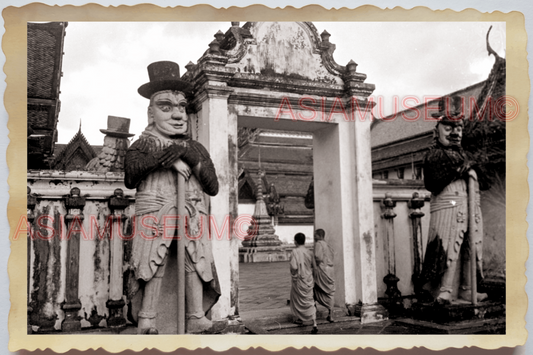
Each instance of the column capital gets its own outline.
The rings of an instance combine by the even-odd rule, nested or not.
[[[411,211],[409,214],[410,218],[420,218],[424,216],[425,215],[421,210],[425,203],[424,198],[421,198],[418,192],[414,192],[412,196],[412,199],[408,201],[408,206]]]
[[[221,85],[221,83],[226,83],[232,78],[236,71],[236,69],[231,67],[226,67],[228,59],[226,56],[211,54],[205,54],[196,65],[190,63],[186,65],[187,71],[183,77],[191,82],[197,90],[207,83],[209,85]]]
[[[35,195],[31,193],[31,189],[28,185],[27,190],[27,209],[33,209],[37,203],[37,199]]]
[[[82,209],[84,208],[86,203],[85,198],[85,197],[80,196],[81,192],[79,188],[75,187],[70,190],[70,194],[66,196],[65,205],[68,209]]]
[[[393,210],[396,206],[396,201],[393,200],[391,195],[390,193],[386,193],[385,195],[385,199],[382,200],[382,206],[383,204],[385,210],[382,216],[386,219],[393,219],[397,216],[395,212]]]
[[[27,190],[27,217],[30,224],[33,220],[35,216],[33,211],[35,207],[37,204],[37,197],[33,194],[31,193],[31,189],[28,185]]]
[[[345,92],[350,96],[354,96],[360,98],[366,99],[374,92],[375,88],[375,84],[365,83],[360,80],[345,80],[344,84]],[[366,76],[364,74],[359,74]]]
[[[227,100],[231,94],[234,90],[233,88],[222,85],[211,85],[206,84],[202,88],[198,90],[192,103],[198,112],[201,108],[202,103],[209,99],[218,99]]]
[[[228,83],[232,78],[236,72],[235,68],[226,67],[228,58],[222,55],[214,54],[205,54],[199,61],[198,65],[188,65],[188,71],[186,74],[190,79],[194,86],[195,90],[195,96],[192,102],[197,112],[201,109],[201,104],[209,98],[227,99],[233,90],[233,88],[228,87]]]
[[[373,119],[372,111],[376,104],[373,100],[362,97],[359,95],[355,95],[351,96],[343,96],[342,100],[347,114],[351,115],[351,120],[357,123],[360,122],[372,122],[374,118]]]
[[[118,188],[114,190],[114,195],[109,198],[109,208],[110,208],[112,212],[116,210],[123,210],[128,207],[130,203],[128,198],[126,198],[125,199],[123,190],[119,188]]]

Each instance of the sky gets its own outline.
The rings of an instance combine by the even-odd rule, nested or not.
[[[81,121],[83,133],[91,145],[102,145],[104,136],[99,130],[107,128],[107,115],[131,118],[130,133],[136,133],[135,140],[147,125],[146,113],[148,101],[137,93],[137,88],[148,81],[147,65],[155,61],[170,60],[180,65],[182,75],[186,71],[185,66],[189,61],[196,63],[206,50],[218,29],[225,33],[232,24],[225,22],[69,22],[65,37],[60,99],[61,103],[58,126],[58,143],[68,143],[78,130]],[[401,98],[410,95],[420,98],[444,95],[487,79],[495,59],[487,54],[485,36],[491,24],[490,44],[499,55],[505,57],[505,23],[493,22],[313,22],[319,34],[325,29],[331,34],[330,41],[337,46],[333,56],[338,64],[345,65],[352,59],[358,64],[357,71],[367,75],[366,82],[376,85],[373,97],[383,97],[383,114],[393,114],[392,96],[396,95]]]

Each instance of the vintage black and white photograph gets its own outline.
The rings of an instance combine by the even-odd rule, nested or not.
[[[506,22],[453,22],[64,22],[27,22],[27,334],[104,334],[125,335],[197,334],[280,335],[462,335],[506,333],[506,125],[518,117],[518,101],[506,95]]]

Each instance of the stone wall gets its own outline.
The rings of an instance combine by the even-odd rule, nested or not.
[[[110,225],[106,226],[110,215],[109,200],[117,188],[122,189],[126,198],[131,199],[131,204],[123,211],[126,218],[122,224],[122,231],[126,236],[130,216],[134,214],[133,196],[134,192],[125,188],[123,182],[123,174],[114,173],[60,172],[28,172],[28,185],[37,205],[32,209],[33,217],[29,249],[29,305],[31,309],[29,316],[29,322],[34,331],[43,331],[60,330],[65,316],[62,305],[65,301],[66,289],[72,287],[67,281],[67,262],[68,244],[77,239],[79,243],[77,259],[78,273],[77,293],[81,304],[78,314],[81,328],[105,326],[110,313],[105,303],[109,300],[110,282],[110,237],[116,238],[121,236],[110,236]],[[80,224],[69,227],[68,212],[65,201],[75,187],[80,189],[80,196],[85,197],[85,203],[79,216]]]
[[[119,173],[57,172],[28,172],[28,184],[32,196],[36,198],[36,205],[28,214],[33,214],[32,231],[33,238],[29,238],[29,321],[34,331],[44,331],[61,330],[65,314],[62,307],[67,289],[67,248],[74,235],[69,236],[69,227],[65,218],[68,212],[65,202],[74,187],[79,188],[86,203],[81,211],[83,232],[79,233],[79,258],[78,295],[81,306],[78,312],[81,328],[96,327],[106,327],[110,316],[110,310],[107,304],[110,298],[110,285],[110,259],[111,251],[110,228],[105,226],[111,213],[109,200],[117,188],[122,189],[130,204],[124,211],[125,218],[121,231],[123,236],[131,235],[131,217],[134,213],[134,190],[127,190],[123,184],[123,175]],[[413,226],[411,215],[415,210],[411,205],[414,191],[424,200],[424,205],[420,210],[424,215],[421,219],[421,245],[418,253],[423,257],[423,250],[427,245],[427,232],[429,225],[429,194],[423,187],[421,181],[373,181],[373,204],[376,246],[375,256],[377,292],[379,298],[385,297],[386,286],[382,279],[390,272],[390,259],[392,254],[395,274],[399,279],[398,288],[403,296],[412,295],[414,291],[411,279],[416,266]],[[501,192],[506,180],[502,180],[482,195],[485,227],[484,266],[486,276],[505,280],[505,215],[500,212],[505,206],[505,195]],[[391,211],[397,216],[391,219],[384,218],[387,211],[384,201],[388,196],[395,204]],[[301,225],[307,236],[312,239],[313,225]],[[130,242],[123,241],[123,260],[127,260]],[[278,234],[293,234],[294,230],[278,226]],[[217,271],[223,276],[232,272],[230,268]],[[329,240],[340,237],[328,233],[325,239]]]

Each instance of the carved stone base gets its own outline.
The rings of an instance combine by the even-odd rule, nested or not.
[[[241,334],[245,332],[244,325],[239,317],[232,320],[228,319],[219,321],[213,321],[212,334],[226,334],[230,333]]]
[[[117,301],[113,300],[109,300],[106,302],[106,306],[109,310],[109,317],[107,320],[107,326],[111,328],[120,328],[126,326],[126,320],[123,315],[123,308],[125,304],[123,299]]]
[[[385,276],[383,280],[384,282],[387,286],[385,293],[391,300],[395,301],[401,297],[401,293],[398,288],[397,283],[401,280],[395,275],[390,273]]]
[[[348,305],[346,306],[351,314],[353,311],[353,315],[360,317],[362,324],[366,324],[388,320],[388,312],[381,304],[377,303],[375,304],[365,304],[351,305],[353,306]]]
[[[259,247],[243,247],[239,248],[239,262],[244,263],[270,262],[289,261],[289,255],[284,247],[278,246],[267,246],[263,247],[257,246]]]
[[[32,307],[28,305],[27,310],[27,334],[32,334],[33,332],[33,330],[31,324],[30,325],[31,314],[33,310],[33,308]]]
[[[50,319],[52,318],[49,318],[45,319],[40,319],[38,326],[39,326],[38,330],[36,331],[39,333],[44,333],[55,332],[56,330],[55,328],[56,318]]]
[[[412,309],[413,313],[413,318],[433,322],[439,324],[447,324],[462,321],[495,318],[505,316],[505,304],[497,302],[492,302],[481,302],[475,306],[471,304],[455,304],[444,306],[438,305],[434,303],[418,303],[414,305]]]
[[[78,312],[81,308],[81,303],[78,301],[74,303],[63,303],[62,308],[65,313],[65,318],[62,323],[61,328],[62,332],[71,332],[80,331],[81,329],[80,316],[79,318]]]
[[[412,329],[416,329],[418,334],[459,334],[464,335],[469,334],[506,334],[506,321],[505,317],[497,317],[499,318],[484,319],[470,320],[445,324],[440,324],[432,322],[406,318],[398,319],[394,322],[399,325],[404,325]]]
[[[506,289],[505,280],[500,277],[496,278],[486,277],[481,283],[478,287],[478,292],[488,293],[489,299],[498,302],[505,303],[506,297]]]

